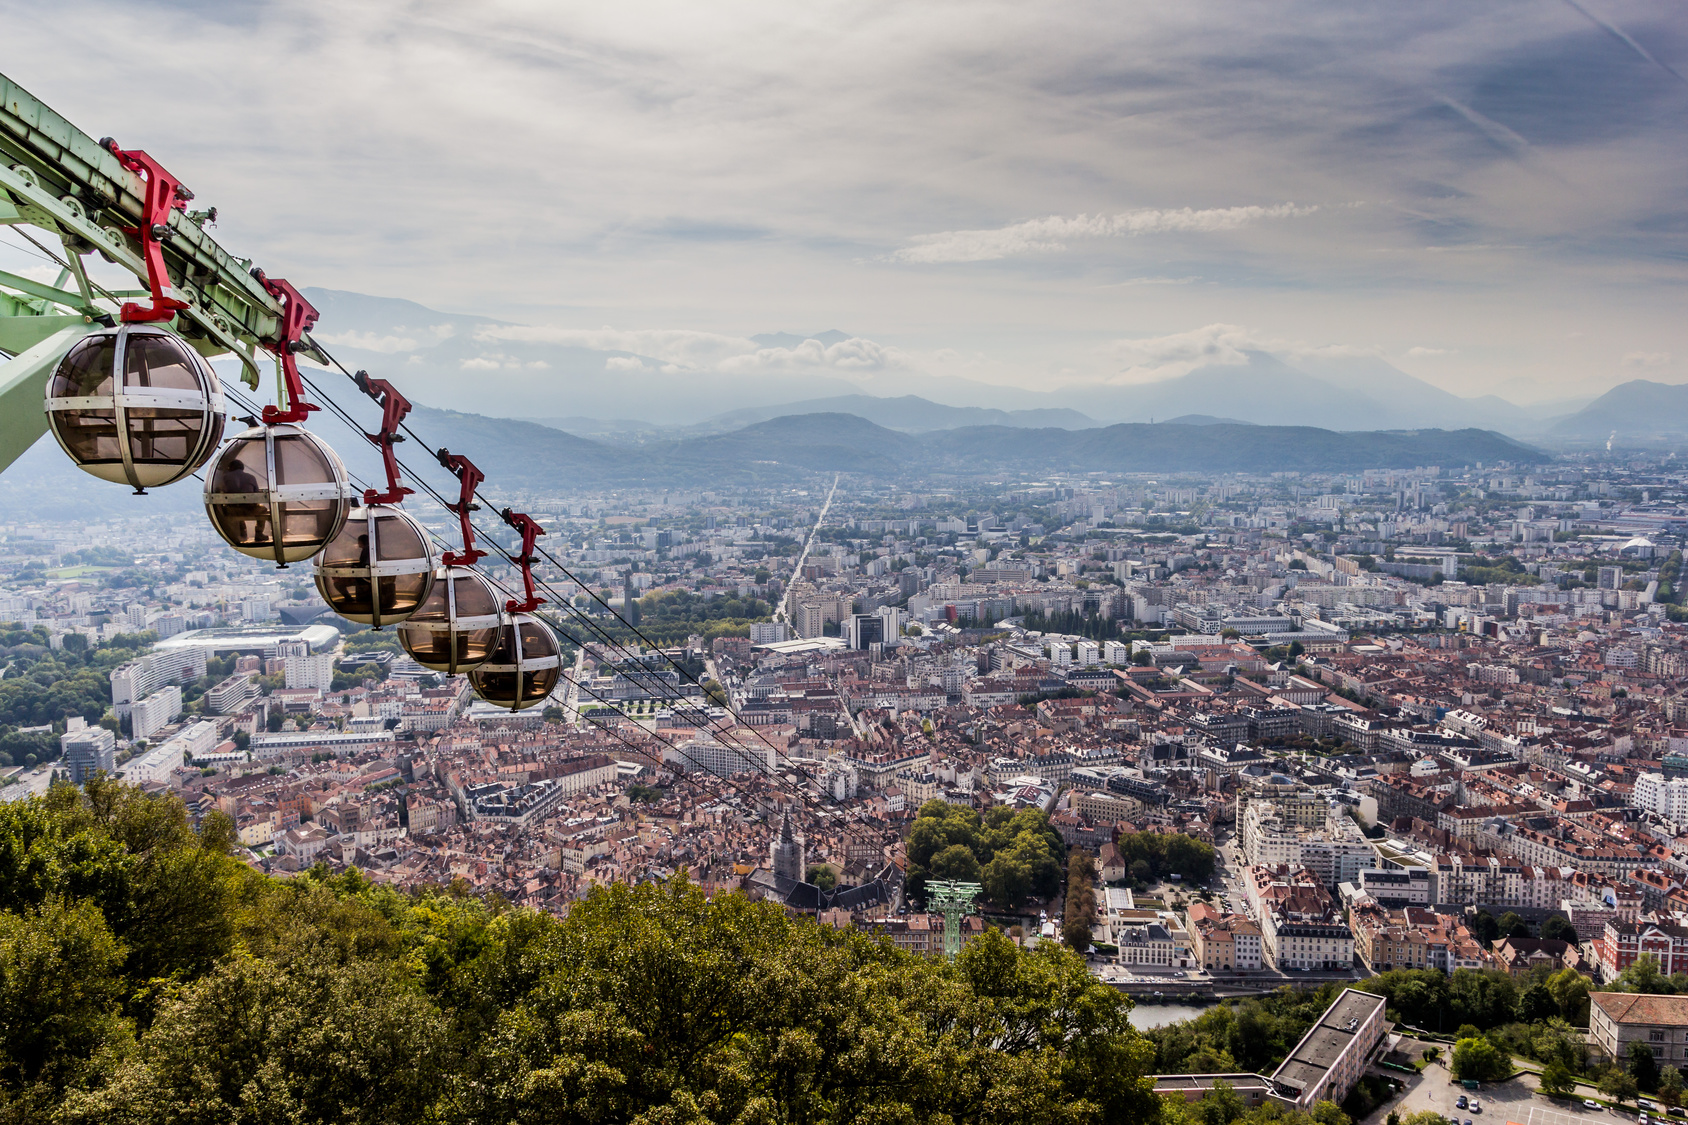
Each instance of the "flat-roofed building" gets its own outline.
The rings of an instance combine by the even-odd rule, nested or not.
[[[1318,1101],[1342,1102],[1364,1072],[1368,1062],[1382,1040],[1388,1024],[1385,1018],[1386,998],[1351,988],[1345,990],[1306,1034],[1271,1077],[1276,1091],[1296,1108],[1308,1112]]]

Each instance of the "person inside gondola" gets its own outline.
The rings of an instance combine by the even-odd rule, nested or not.
[[[261,543],[269,538],[270,511],[268,505],[261,502],[244,500],[221,505],[228,516],[238,521],[239,537],[250,543]],[[262,487],[254,474],[247,470],[242,460],[234,459],[220,471],[216,490],[223,493],[249,496],[261,493]],[[249,538],[244,532],[247,520],[252,522],[252,532]]]

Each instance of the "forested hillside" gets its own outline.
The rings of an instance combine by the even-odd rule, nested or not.
[[[413,897],[324,869],[285,881],[261,876],[226,855],[233,825],[215,812],[195,831],[179,801],[97,781],[85,793],[60,785],[44,798],[0,806],[0,1122],[134,1123],[381,1122],[1158,1122],[1161,1108],[1146,1079],[1155,1052],[1127,1023],[1129,1001],[1092,978],[1074,955],[1052,945],[1027,954],[994,932],[973,943],[953,965],[915,957],[730,894],[709,902],[687,881],[596,889],[563,920],[442,889]]]

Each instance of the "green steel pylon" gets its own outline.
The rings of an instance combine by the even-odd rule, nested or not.
[[[944,953],[947,959],[955,959],[961,947],[960,925],[962,917],[971,912],[975,902],[982,892],[982,886],[975,882],[945,881],[929,881],[926,888],[929,905],[944,916]]]
[[[145,214],[146,181],[123,164],[107,144],[94,140],[0,73],[0,227],[31,227],[37,248],[61,265],[60,277],[51,285],[0,270],[0,470],[6,467],[48,429],[43,403],[47,377],[77,340],[111,322],[124,300],[147,297],[148,266],[136,226]],[[242,364],[244,381],[255,390],[260,383],[260,345],[276,341],[283,306],[251,273],[252,262],[224,251],[205,229],[215,218],[215,208],[203,211],[171,210],[159,237],[170,297],[183,303],[174,320],[160,323],[180,333],[195,350],[208,357],[230,355]],[[109,291],[90,281],[82,259],[94,253],[135,275],[142,289]],[[326,366],[330,359],[305,335],[303,352]]]

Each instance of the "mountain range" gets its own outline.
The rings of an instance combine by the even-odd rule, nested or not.
[[[1574,443],[1612,443],[1617,446],[1676,444],[1688,441],[1688,384],[1664,384],[1646,380],[1633,380],[1613,388],[1577,412],[1556,421],[1548,431],[1551,438]]]
[[[970,426],[914,434],[893,430],[848,413],[813,413],[778,417],[722,433],[654,439],[637,448],[583,437],[540,424],[416,405],[408,422],[423,439],[470,457],[487,475],[490,497],[527,489],[568,492],[571,488],[705,486],[795,483],[817,473],[855,473],[883,477],[994,477],[1002,474],[1187,472],[1352,471],[1432,465],[1451,467],[1502,460],[1530,464],[1551,460],[1548,454],[1493,432],[1473,429],[1339,432],[1304,426],[1275,426],[1230,422],[1123,424],[1079,430],[1004,425]],[[60,516],[68,505],[88,514],[114,516],[145,511],[187,514],[199,509],[201,489],[194,479],[139,497],[76,470],[47,435],[0,477],[0,520]],[[380,459],[370,443],[326,411],[314,428],[339,452],[356,481],[366,484],[380,480]],[[438,489],[450,486],[426,449],[401,445],[400,459]],[[374,409],[344,394],[335,397],[360,420]]]
[[[1545,432],[1548,418],[1582,403],[1529,410],[1493,396],[1462,398],[1418,379],[1374,356],[1240,352],[1241,363],[1208,363],[1178,377],[1147,383],[1070,384],[1037,390],[932,375],[892,364],[886,348],[835,329],[812,334],[766,333],[736,340],[710,334],[529,329],[491,318],[437,312],[411,302],[313,288],[306,293],[323,313],[318,334],[346,364],[400,377],[412,398],[450,409],[542,420],[573,433],[642,443],[656,436],[719,433],[784,415],[844,412],[911,434],[978,425],[1078,429],[1207,413],[1264,425],[1300,425],[1340,431],[1477,427],[1523,436]]]

